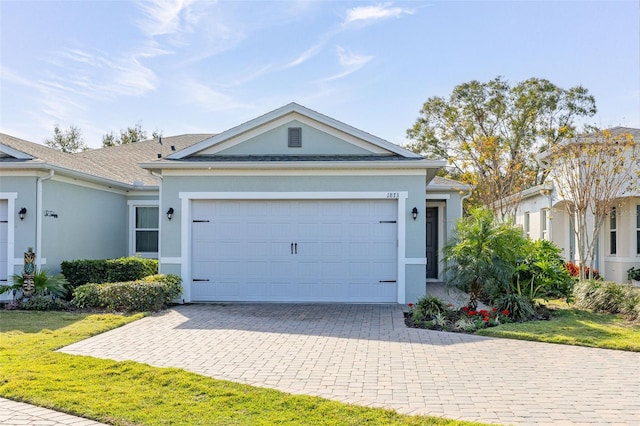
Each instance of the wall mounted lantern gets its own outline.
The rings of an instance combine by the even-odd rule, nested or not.
[[[172,220],[173,214],[174,214],[174,210],[171,206],[166,213],[168,220]]]
[[[24,220],[25,216],[26,216],[27,210],[25,207],[23,207],[19,210],[18,214],[21,221]]]
[[[417,207],[414,207],[411,212],[412,214],[413,221],[414,220],[416,220],[418,215],[418,211]]]

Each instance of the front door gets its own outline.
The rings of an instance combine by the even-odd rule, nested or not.
[[[427,260],[426,273],[426,278],[437,279],[438,277],[438,207],[426,207],[426,256]]]

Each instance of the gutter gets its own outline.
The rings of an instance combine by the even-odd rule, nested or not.
[[[42,192],[43,181],[53,178],[55,172],[51,168],[48,175],[44,177],[38,177],[36,187],[36,266],[41,269],[42,249],[42,237],[43,205],[42,198],[43,190]]]

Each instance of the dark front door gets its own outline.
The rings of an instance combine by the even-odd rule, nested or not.
[[[426,207],[426,256],[427,260],[426,273],[426,277],[436,279],[438,278],[438,207]]]

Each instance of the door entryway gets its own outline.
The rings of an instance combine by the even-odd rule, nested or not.
[[[426,271],[426,279],[438,279],[438,232],[439,234],[438,225],[438,207],[426,207],[426,256],[427,260]]]

